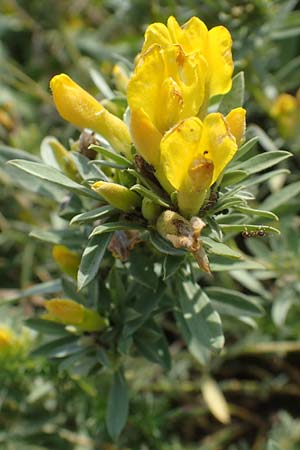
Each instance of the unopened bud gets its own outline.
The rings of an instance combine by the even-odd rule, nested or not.
[[[116,86],[119,91],[125,94],[127,93],[127,88],[129,80],[129,78],[126,72],[122,66],[118,64],[116,64],[113,68],[113,72],[114,81]]]
[[[141,206],[141,197],[137,194],[124,186],[115,183],[99,181],[92,185],[92,189],[98,193],[110,204],[116,208],[121,210],[125,212],[129,212],[135,208]]]
[[[60,299],[56,298],[44,302],[48,313],[42,317],[47,320],[51,320],[66,325],[74,325],[78,330],[91,332],[95,331],[99,331],[107,326],[108,324],[107,320],[101,317],[97,312],[78,303],[70,299]]]
[[[53,247],[52,254],[53,258],[63,272],[75,279],[77,278],[77,273],[79,266],[80,262],[80,258],[78,254],[72,251],[66,247],[62,245],[56,245]]]
[[[79,173],[75,163],[71,155],[71,152],[66,149],[56,138],[52,137],[47,137],[43,140],[42,145],[49,146],[51,149],[58,165],[65,174],[74,181],[81,182],[81,177]]]
[[[124,154],[131,159],[131,141],[129,132],[127,127],[123,121],[106,110],[97,100],[65,74],[55,75],[51,80],[50,85],[56,107],[60,115],[66,120],[76,126],[82,128],[89,128],[101,134],[112,146],[116,150]]]
[[[147,198],[143,198],[142,205],[142,214],[145,219],[150,223],[154,223],[155,222],[162,211],[162,207],[158,205],[151,200]]]

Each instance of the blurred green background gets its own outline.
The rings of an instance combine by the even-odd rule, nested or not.
[[[293,112],[281,108],[276,116],[272,111],[280,94],[287,93],[294,97],[300,85],[300,2],[292,0],[218,0],[187,1],[101,0],[2,0],[0,4],[0,200],[0,301],[3,305],[0,310],[0,447],[4,450],[97,450],[129,449],[144,450],[255,450],[300,450],[300,301],[299,173],[300,163],[300,102]],[[145,361],[133,360],[127,366],[132,398],[129,422],[117,446],[111,444],[105,430],[104,413],[107,376],[90,378],[58,372],[53,363],[27,355],[38,338],[22,325],[22,318],[30,317],[39,306],[42,298],[30,292],[19,302],[11,301],[19,292],[39,282],[51,281],[59,273],[48,247],[28,237],[29,230],[37,226],[44,228],[58,220],[54,200],[26,190],[5,164],[13,146],[16,157],[24,157],[23,150],[32,158],[38,153],[42,139],[47,135],[57,136],[65,145],[80,134],[60,119],[53,105],[48,85],[51,76],[64,71],[101,100],[106,95],[104,79],[112,91],[117,90],[112,75],[113,66],[118,62],[130,70],[148,24],[157,21],[165,22],[171,14],[182,24],[195,14],[210,27],[222,24],[232,32],[235,72],[245,71],[248,136],[259,136],[259,150],[266,151],[276,148],[291,150],[294,154],[283,167],[290,169],[290,174],[279,175],[261,184],[255,194],[258,202],[263,202],[268,193],[274,194],[268,207],[280,215],[281,237],[243,240],[238,238],[236,244],[266,267],[264,271],[231,271],[230,275],[216,274],[214,283],[259,297],[265,313],[260,319],[240,321],[224,316],[225,352],[214,360],[209,372],[214,385],[210,391],[204,381],[206,373],[187,352],[172,322],[165,324],[174,360],[172,370],[167,373]],[[284,189],[298,193],[291,201],[276,203],[276,192]],[[231,420],[221,412],[228,407]]]

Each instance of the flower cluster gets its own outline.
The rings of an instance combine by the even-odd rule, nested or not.
[[[65,74],[55,76],[51,81],[51,88],[56,106],[62,117],[77,126],[90,128],[105,138],[115,151],[123,155],[132,162],[138,158],[143,161],[155,182],[164,192],[165,197],[170,199],[171,210],[181,214],[185,220],[197,215],[200,209],[209,196],[211,187],[220,179],[225,168],[232,159],[244,137],[245,125],[245,110],[239,107],[232,110],[225,116],[219,112],[209,112],[210,101],[213,96],[228,94],[232,85],[233,64],[231,51],[232,43],[229,31],[221,25],[208,30],[205,24],[196,16],[180,27],[174,17],[169,17],[166,27],[163,23],[154,23],[147,28],[144,42],[141,52],[136,59],[135,67],[127,86],[127,97],[129,109],[129,126],[113,114]],[[145,219],[153,223],[163,211],[150,203],[149,198],[141,198],[139,193],[133,192],[128,185],[121,185],[113,179],[113,182],[101,181],[94,183],[92,188],[115,207],[126,212],[139,207]],[[113,72],[118,75],[120,70],[116,67]],[[122,75],[122,86],[126,85]],[[194,234],[192,225],[189,233]]]

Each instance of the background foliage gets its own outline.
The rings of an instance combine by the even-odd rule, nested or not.
[[[0,7],[0,136],[1,140],[0,171],[0,234],[1,325],[15,330],[15,350],[1,357],[0,384],[0,442],[3,449],[112,449],[116,448],[173,450],[216,449],[244,450],[283,449],[292,450],[300,448],[298,399],[300,394],[299,381],[299,291],[300,244],[299,237],[299,125],[293,138],[284,136],[279,120],[274,118],[271,111],[278,95],[285,92],[295,95],[299,85],[300,10],[298,1],[261,0],[251,1],[119,1],[49,1],[45,9],[43,2],[3,0]],[[22,326],[24,321],[41,309],[42,298],[58,277],[59,270],[52,258],[50,247],[28,236],[32,229],[59,225],[61,219],[56,212],[57,193],[54,188],[46,197],[24,189],[22,182],[4,163],[12,157],[12,146],[15,158],[35,159],[45,135],[59,136],[64,144],[78,137],[78,132],[61,121],[53,106],[48,87],[49,80],[54,73],[66,72],[99,98],[106,96],[102,75],[111,89],[115,89],[111,76],[114,62],[133,60],[140,47],[144,30],[149,22],[164,21],[173,13],[181,24],[194,14],[203,19],[210,27],[221,23],[228,27],[233,36],[236,71],[245,70],[246,103],[249,138],[258,136],[258,144],[253,152],[276,150],[282,148],[293,151],[293,157],[281,162],[271,178],[263,180],[255,191],[257,206],[280,215],[281,238],[275,235],[258,239],[236,237],[235,245],[266,269],[249,270],[232,267],[229,274],[219,271],[213,279],[220,289],[236,289],[252,298],[265,310],[263,316],[236,320],[241,311],[225,309],[222,317],[226,340],[225,351],[211,362],[208,374],[188,353],[171,318],[164,323],[174,364],[167,374],[161,367],[137,358],[127,361],[126,372],[131,390],[131,412],[129,422],[117,445],[111,443],[105,427],[105,403],[109,382],[107,373],[86,377],[83,368],[78,367],[70,377],[65,368],[27,354],[39,341],[39,335]],[[39,281],[44,283],[43,291],[33,288]],[[220,292],[215,289],[215,306]]]

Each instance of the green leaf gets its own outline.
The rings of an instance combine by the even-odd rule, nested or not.
[[[259,142],[263,148],[267,151],[278,151],[278,149],[271,139],[270,138],[265,132],[263,129],[256,125],[249,125],[247,129],[248,134],[252,134],[256,137],[258,138]]]
[[[246,161],[241,163],[238,168],[243,171],[250,175],[260,172],[269,168],[275,165],[292,156],[289,152],[277,150],[277,151],[268,152],[262,153],[251,158]]]
[[[93,198],[99,200],[99,195],[93,191],[75,182],[59,171],[54,168],[41,163],[34,162],[15,159],[7,163],[17,168],[46,181],[62,187],[68,190],[70,190],[78,194]]]
[[[50,243],[60,245],[64,245],[67,247],[80,248],[84,244],[85,240],[83,234],[75,230],[47,230],[47,231],[36,229],[38,230],[34,230],[30,233],[30,237],[31,237]]]
[[[161,282],[161,284],[155,293],[152,289],[146,288],[141,285],[137,285],[135,291],[136,296],[136,300],[134,304],[134,309],[131,309],[132,315],[126,319],[123,330],[122,335],[126,337],[130,336],[144,324],[158,305],[162,298],[165,292],[165,287]],[[143,300],[147,299],[147,301]]]
[[[78,273],[78,290],[81,290],[89,284],[97,275],[100,265],[105,253],[107,247],[110,241],[112,235],[110,233],[105,235],[95,236],[89,240],[87,246],[83,252]]]
[[[223,348],[224,342],[221,320],[219,314],[214,310],[208,297],[202,289],[195,283],[189,281],[185,281],[177,285],[178,291],[178,298],[179,310],[190,334],[190,340],[189,345],[194,341],[203,347],[211,351],[218,352]]]
[[[241,224],[219,224],[220,227],[224,233],[232,232],[239,233],[237,232],[254,231],[263,231],[266,233],[271,233],[280,234],[280,230],[277,229],[273,227],[264,225]]]
[[[282,67],[275,75],[279,85],[283,92],[290,89],[297,88],[299,84],[300,57],[299,55],[286,64],[281,66]]]
[[[258,137],[255,136],[249,140],[242,145],[238,150],[235,155],[233,159],[233,163],[230,165],[232,166],[236,165],[234,163],[241,159],[243,159],[246,154],[255,146],[258,141]]]
[[[94,68],[89,68],[89,73],[95,85],[103,95],[104,97],[108,99],[112,99],[114,96],[114,94],[110,87],[103,76],[98,70]]]
[[[129,262],[130,260],[130,272],[133,277],[137,282],[150,289],[156,291],[158,284],[158,278],[154,270],[154,262],[145,254],[140,251],[135,251],[130,254]]]
[[[63,358],[67,356],[78,352],[82,350],[82,348],[78,341],[78,336],[68,336],[57,339],[53,340],[45,344],[40,346],[31,353],[32,356],[39,356],[59,358]]]
[[[152,230],[149,234],[150,241],[153,246],[160,252],[166,254],[176,256],[183,256],[187,254],[187,252],[186,251],[181,249],[177,249],[174,247],[166,240],[162,237],[156,232]]]
[[[89,159],[80,153],[78,152],[71,152],[71,156],[83,180],[102,180],[107,181],[108,179],[106,175],[104,173],[99,167],[91,165]]]
[[[126,168],[132,167],[132,163],[131,161],[110,149],[97,145],[93,144],[89,146],[89,148],[103,155],[107,158]]]
[[[169,347],[164,332],[153,320],[149,320],[134,336],[134,342],[137,348],[142,355],[149,360],[160,365],[164,370],[169,370],[171,366],[171,359],[169,351]]]
[[[101,218],[108,217],[111,213],[116,211],[116,210],[113,206],[109,205],[105,205],[94,209],[77,215],[72,218],[70,222],[70,225],[79,224],[86,222],[92,222]]]
[[[86,300],[85,296],[78,292],[77,285],[76,281],[72,278],[68,277],[63,277],[62,280],[62,289],[64,293],[65,298],[69,298],[77,302],[85,305],[86,307]]]
[[[155,203],[166,208],[170,208],[172,206],[168,202],[157,194],[141,185],[137,184],[132,187],[131,186],[131,190],[137,192],[142,196],[147,198],[151,200]]]
[[[120,370],[114,374],[111,387],[109,392],[107,409],[106,416],[106,424],[108,432],[112,439],[115,441],[117,440],[126,423],[128,415],[129,405],[129,401],[128,390],[125,378]]]
[[[127,169],[129,167],[125,164],[121,165],[115,162],[104,160],[93,160],[88,163],[92,166],[94,166],[107,167],[116,169],[121,170]]]
[[[93,237],[93,236],[120,230],[139,230],[139,229],[143,230],[144,228],[140,223],[136,223],[127,221],[120,221],[116,222],[108,222],[104,224],[97,226],[93,231],[89,237]]]
[[[269,211],[259,209],[255,209],[248,207],[236,206],[235,209],[237,211],[247,215],[253,216],[264,217],[269,218],[269,219],[278,221],[280,219],[275,214]]]
[[[205,366],[209,364],[211,357],[211,351],[204,346],[197,340],[192,338],[192,334],[189,329],[186,322],[181,314],[177,311],[175,311],[176,322],[185,342],[187,343],[188,348],[190,352],[196,359],[201,365]]]
[[[210,258],[210,267],[212,272],[232,271],[237,270],[265,270],[265,266],[258,262],[250,259],[236,262],[231,259],[223,257],[212,255]]]
[[[222,187],[224,187],[236,184],[245,179],[248,175],[246,171],[240,170],[228,170],[224,175],[220,183]]]
[[[229,93],[223,96],[221,101],[219,105],[218,111],[225,115],[229,113],[232,109],[243,106],[244,100],[244,92],[245,86],[244,77],[244,73],[241,71],[233,77],[232,82],[232,87]]]
[[[59,365],[59,371],[67,371],[72,377],[77,378],[87,377],[91,371],[98,363],[94,356],[90,356],[86,354],[86,348],[79,354],[71,355],[63,360]]]
[[[291,199],[296,196],[300,193],[300,181],[296,182],[288,185],[282,188],[278,191],[268,197],[260,206],[264,209],[271,210],[275,210],[285,204]]]
[[[225,314],[236,317],[237,316],[245,316],[260,317],[263,312],[263,308],[256,302],[254,298],[236,291],[228,289],[222,288],[213,287],[205,288],[205,291],[211,300],[215,307],[220,313]]]
[[[64,325],[54,322],[47,320],[35,318],[33,318],[25,320],[25,325],[39,332],[46,333],[44,334],[63,335],[68,336],[71,334],[67,332]]]
[[[210,238],[205,236],[201,236],[201,239],[205,247],[208,247],[206,251],[213,253],[217,255],[229,257],[238,259],[241,258],[241,253],[230,248],[230,247],[223,243],[215,241],[214,240]]]
[[[38,284],[29,288],[19,291],[14,297],[3,300],[0,301],[0,307],[8,303],[12,303],[20,300],[24,298],[36,295],[41,295],[43,296],[48,294],[59,293],[62,289],[62,284],[60,279],[53,280]]]
[[[0,155],[2,160],[3,158],[3,161],[7,161],[15,159],[19,159],[31,161],[35,162],[39,162],[41,160],[40,159],[31,153],[25,151],[20,149],[18,149],[8,146],[1,144],[0,147]]]
[[[184,259],[182,256],[178,256],[166,255],[164,259],[163,266],[163,279],[165,280],[173,276],[177,272],[184,261]]]
[[[273,177],[275,177],[282,174],[288,174],[291,172],[287,169],[275,169],[277,170],[269,171],[261,175],[253,177],[249,177],[248,179],[244,180],[242,184],[244,188],[248,187],[253,186],[257,184],[263,183],[267,181]]]

